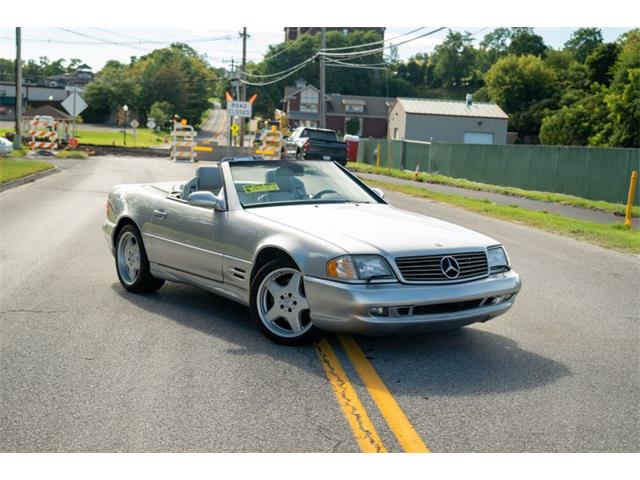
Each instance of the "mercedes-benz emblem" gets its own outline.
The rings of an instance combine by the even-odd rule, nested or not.
[[[450,279],[454,279],[458,277],[460,273],[460,268],[459,264],[455,258],[451,256],[446,256],[441,259],[440,266],[443,273],[446,277]]]

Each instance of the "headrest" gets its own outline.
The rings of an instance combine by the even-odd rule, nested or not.
[[[268,183],[276,183],[280,189],[290,191],[299,190],[303,195],[305,190],[304,183],[297,177],[296,177],[294,172],[287,168],[280,167],[276,169],[267,171],[265,175],[265,181]]]
[[[218,167],[210,166],[203,167],[199,167],[196,172],[196,175],[198,179],[198,190],[206,190],[211,191],[215,193],[223,187],[223,182],[220,170]]]

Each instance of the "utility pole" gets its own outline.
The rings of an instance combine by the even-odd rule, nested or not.
[[[326,128],[326,117],[325,112],[326,108],[325,101],[325,91],[326,87],[325,82],[325,58],[324,51],[326,47],[326,28],[322,26],[321,31],[321,41],[320,64],[320,103],[319,107],[320,119],[320,128]]]
[[[231,132],[231,126],[234,122],[234,118],[227,113],[228,123],[228,130],[229,140],[228,145],[233,147],[234,142],[234,138]],[[234,87],[235,71],[234,62],[235,62],[233,57],[231,60],[231,91],[233,96],[235,94]],[[235,98],[238,99],[237,95]]]
[[[21,27],[16,27],[16,63],[15,68],[16,72],[16,95],[15,118],[15,127],[14,148],[22,148],[21,134],[22,126],[21,127],[22,119],[22,99],[22,71],[21,48]]]
[[[244,77],[246,65],[246,55],[247,31],[247,27],[243,27],[243,30],[241,34],[242,40],[242,62],[240,74],[241,81]],[[239,121],[240,126],[239,139],[240,147],[244,147],[244,138],[245,126],[246,118],[240,116]],[[240,90],[240,101],[246,101],[246,84],[241,83]]]

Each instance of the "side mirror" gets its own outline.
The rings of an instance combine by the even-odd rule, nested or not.
[[[370,187],[373,192],[381,198],[384,199],[385,194],[384,191],[378,188],[372,187]]]
[[[225,210],[224,200],[218,197],[211,192],[207,191],[197,191],[190,194],[189,195],[187,200],[188,204],[195,206],[206,208],[211,208],[217,211]]]

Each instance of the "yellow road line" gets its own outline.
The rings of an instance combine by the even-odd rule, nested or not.
[[[362,452],[369,453],[378,453],[387,452],[354,388],[327,340],[323,338],[315,346],[322,365],[333,389],[339,404],[350,426],[358,444]]]
[[[427,453],[429,450],[413,427],[400,407],[358,345],[350,335],[339,334],[338,337],[347,354],[378,408],[405,452],[418,453]]]

